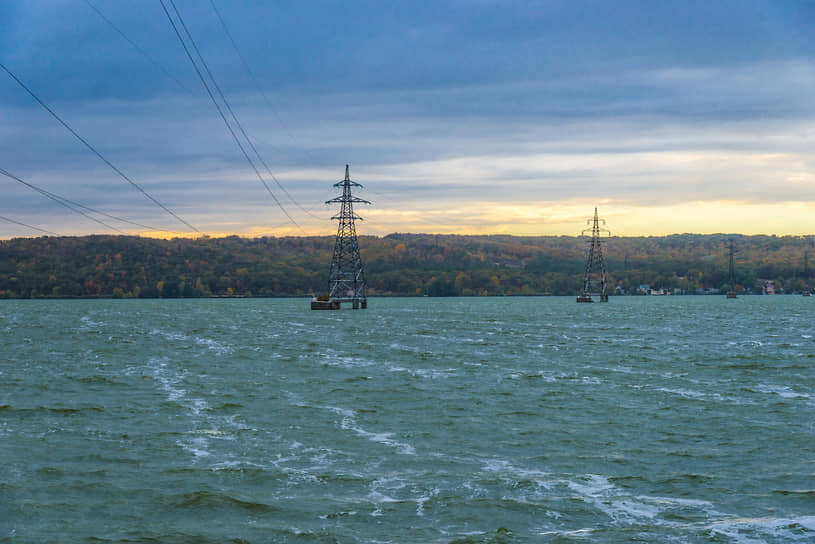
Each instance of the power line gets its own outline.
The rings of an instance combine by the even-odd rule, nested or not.
[[[124,32],[107,17],[104,14],[100,9],[89,0],[85,0],[86,4],[91,8],[113,29],[120,35],[143,56],[155,66],[168,78],[173,80],[180,87],[188,93],[193,94],[193,92],[171,73],[159,62],[151,56],[141,47],[127,36]]]
[[[264,99],[267,105],[273,113],[291,140],[295,142],[294,137],[285,125],[260,84],[254,74],[244,56],[243,56],[225,22],[213,0],[209,0],[212,8],[220,22],[222,27],[232,46],[244,67],[247,72]],[[308,210],[304,209],[289,193],[280,183],[271,171],[256,149],[252,146],[253,149],[271,176],[280,188],[299,209],[312,217],[319,218]],[[303,150],[312,162],[314,162],[307,149],[303,148]]]
[[[15,224],[34,230],[48,234],[56,236],[61,236],[57,233],[23,223],[9,218],[4,216],[0,216],[0,220]]]
[[[248,162],[267,191],[272,197],[278,206],[293,224],[302,230],[300,226],[291,216],[263,178],[254,162],[249,155],[229,122],[192,55],[163,0],[159,0],[183,48],[218,112],[224,121],[230,133]],[[192,46],[195,50],[213,83],[238,126],[243,130],[230,107],[202,56],[173,1],[168,0],[177,16]]]
[[[0,67],[7,73],[31,96],[74,136],[121,177],[138,190],[151,201],[185,225],[197,233],[202,232],[180,217],[147,192],[138,184],[133,181],[98,151],[63,120],[29,88],[7,68],[4,64],[0,63]]]
[[[139,223],[103,212],[66,198],[46,190],[22,179],[10,173],[4,169],[0,167],[0,174],[4,175],[24,185],[54,201],[103,225],[113,230],[123,233],[123,231],[98,220],[84,213],[80,210],[74,208],[80,208],[109,218],[118,221],[150,230],[161,232],[170,232],[179,233],[166,228],[159,228]]]
[[[104,226],[105,227],[123,234],[123,231],[89,215],[76,207],[71,203],[65,199],[47,191],[34,186],[24,181],[12,174],[1,168],[0,169],[0,173],[10,178],[20,182],[65,207],[77,213],[82,215],[91,220]]]

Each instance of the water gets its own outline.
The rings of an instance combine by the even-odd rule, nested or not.
[[[134,542],[443,543],[590,542],[775,543],[815,542],[815,297],[739,297],[613,298],[609,304],[577,305],[572,298],[372,299],[365,311],[311,312],[306,299],[19,301],[0,301],[0,542]]]

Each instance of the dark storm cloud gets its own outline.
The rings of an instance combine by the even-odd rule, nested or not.
[[[346,162],[393,195],[407,195],[404,206],[420,205],[424,197],[483,199],[504,196],[574,198],[576,181],[611,179],[607,192],[620,197],[635,192],[657,201],[665,194],[641,184],[637,175],[608,158],[588,167],[548,168],[540,156],[574,157],[722,151],[747,154],[787,153],[797,161],[807,144],[784,137],[793,129],[808,135],[815,78],[812,61],[815,5],[805,2],[464,2],[258,2],[216,0],[216,5],[261,88],[249,77],[208,1],[175,0],[178,8],[239,118],[275,174],[298,199],[319,204]],[[222,215],[217,202],[230,202],[230,210],[270,203],[270,222],[282,216],[235,144],[203,89],[158,1],[90,1],[143,51],[135,49],[84,0],[42,1],[0,3],[0,60],[91,143],[159,199],[196,212],[206,223],[207,210]],[[129,187],[52,119],[6,74],[0,71],[0,165],[51,190],[169,223],[170,219]],[[696,191],[700,187],[670,163],[644,162],[643,169]],[[747,183],[756,198],[774,198],[764,181],[773,177],[768,170]],[[735,177],[711,168],[710,175],[721,176],[717,196],[727,193]],[[482,176],[465,168],[469,164],[501,164]],[[812,170],[804,162],[791,176],[796,179]],[[49,225],[74,221],[67,212]],[[10,199],[3,213],[17,209]],[[473,191],[455,191],[468,182]]]

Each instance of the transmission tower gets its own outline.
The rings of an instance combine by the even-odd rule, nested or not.
[[[729,239],[729,279],[730,289],[727,293],[727,298],[738,298],[735,290],[735,278],[734,255],[735,254],[734,247],[733,239]]]
[[[355,226],[355,220],[363,220],[353,212],[353,203],[372,204],[368,201],[351,195],[351,187],[362,187],[362,185],[351,180],[349,176],[349,166],[346,165],[344,180],[333,185],[342,188],[342,195],[327,201],[326,204],[340,203],[341,207],[339,215],[335,215],[331,219],[339,222],[330,269],[329,280],[329,292],[327,296],[317,297],[312,300],[312,309],[339,309],[341,302],[351,302],[353,309],[366,308],[365,281],[363,267],[359,249]]]
[[[599,302],[608,302],[606,275],[606,270],[602,250],[601,232],[607,232],[610,236],[610,231],[599,226],[601,222],[605,224],[604,220],[598,218],[597,208],[595,208],[594,218],[587,221],[592,224],[591,230],[592,232],[587,259],[582,292],[577,298],[577,302],[594,302],[592,296],[599,296]],[[584,234],[590,229],[585,229],[582,234]]]

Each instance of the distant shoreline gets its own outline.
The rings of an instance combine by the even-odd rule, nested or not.
[[[158,239],[129,236],[94,235],[79,237],[38,237],[0,241],[0,298],[90,299],[97,298],[251,298],[309,297],[326,291],[334,236],[298,237]],[[572,296],[580,292],[586,261],[586,238],[572,236],[452,235],[393,234],[383,237],[359,236],[367,296]],[[802,292],[815,286],[815,236],[674,235],[662,237],[620,237],[605,239],[603,252],[608,273],[608,293],[613,296],[647,293],[698,294],[734,289],[740,294],[760,293],[770,284],[778,294]],[[735,286],[728,285],[728,243],[735,241]]]

